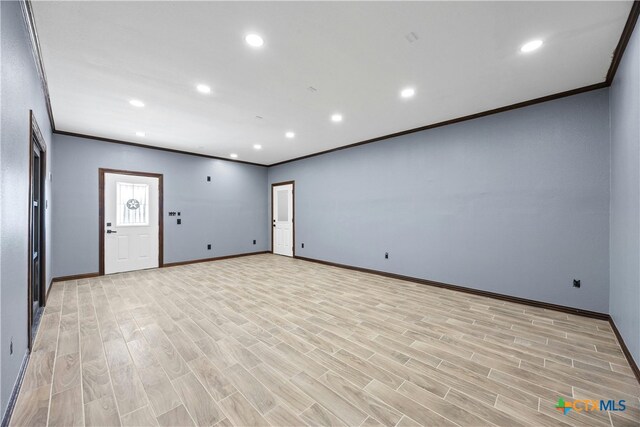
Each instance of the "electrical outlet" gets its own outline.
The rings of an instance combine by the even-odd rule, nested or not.
[[[301,243],[301,247],[304,248],[305,246],[305,244],[303,243]]]
[[[385,252],[385,259],[389,259],[389,253],[387,252]]]
[[[212,246],[211,244],[208,244],[207,247],[208,250],[211,250]]]
[[[256,245],[257,240],[256,242],[255,238],[253,241],[253,245]]]
[[[582,287],[581,286],[581,281],[579,280],[574,279],[573,282],[573,287],[578,288]]]
[[[14,354],[13,353],[13,338],[11,337],[9,349],[10,351],[10,355]]]

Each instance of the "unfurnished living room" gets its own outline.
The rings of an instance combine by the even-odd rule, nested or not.
[[[66,1],[0,0],[0,404],[3,426],[506,426],[640,427],[640,44],[640,1]]]

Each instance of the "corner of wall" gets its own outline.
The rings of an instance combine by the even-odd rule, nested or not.
[[[636,363],[640,363],[640,171],[640,30],[637,24],[635,29],[631,35],[610,88],[610,179],[610,298],[609,309],[611,317]]]

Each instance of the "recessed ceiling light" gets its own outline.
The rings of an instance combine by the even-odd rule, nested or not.
[[[145,105],[142,101],[135,99],[133,99],[129,101],[130,105],[137,107],[144,107]]]
[[[290,131],[289,131],[285,133],[285,136],[290,139],[295,137],[295,133]]]
[[[343,118],[341,114],[334,114],[331,116],[331,120],[334,122],[340,122],[344,119]]]
[[[255,47],[260,47],[264,44],[264,40],[259,35],[255,34],[250,34],[245,37],[245,40],[250,46]]]
[[[537,40],[533,40],[528,42],[523,45],[520,49],[521,52],[526,53],[531,52],[539,48],[543,45],[543,41],[538,39]]]
[[[254,144],[253,147],[254,149],[258,150],[262,149],[262,146],[259,144]]]
[[[211,88],[207,85],[203,84],[198,84],[196,87],[196,88],[199,92],[204,94],[208,94],[211,92]]]
[[[415,94],[415,90],[412,88],[406,88],[401,91],[401,97],[406,98],[410,98],[414,96]]]
[[[229,155],[231,156],[229,157],[236,159],[234,158],[238,158],[238,154],[234,153],[233,153]]]
[[[139,131],[135,133],[137,135],[135,136],[141,137],[145,137],[146,135],[146,133],[141,131]]]

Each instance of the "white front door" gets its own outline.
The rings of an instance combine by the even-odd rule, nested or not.
[[[273,252],[280,255],[293,256],[293,184],[279,185],[273,187],[273,207]]]
[[[158,267],[159,235],[159,178],[135,175],[108,173],[104,174],[104,227],[105,233],[104,246],[104,269],[106,274]]]

